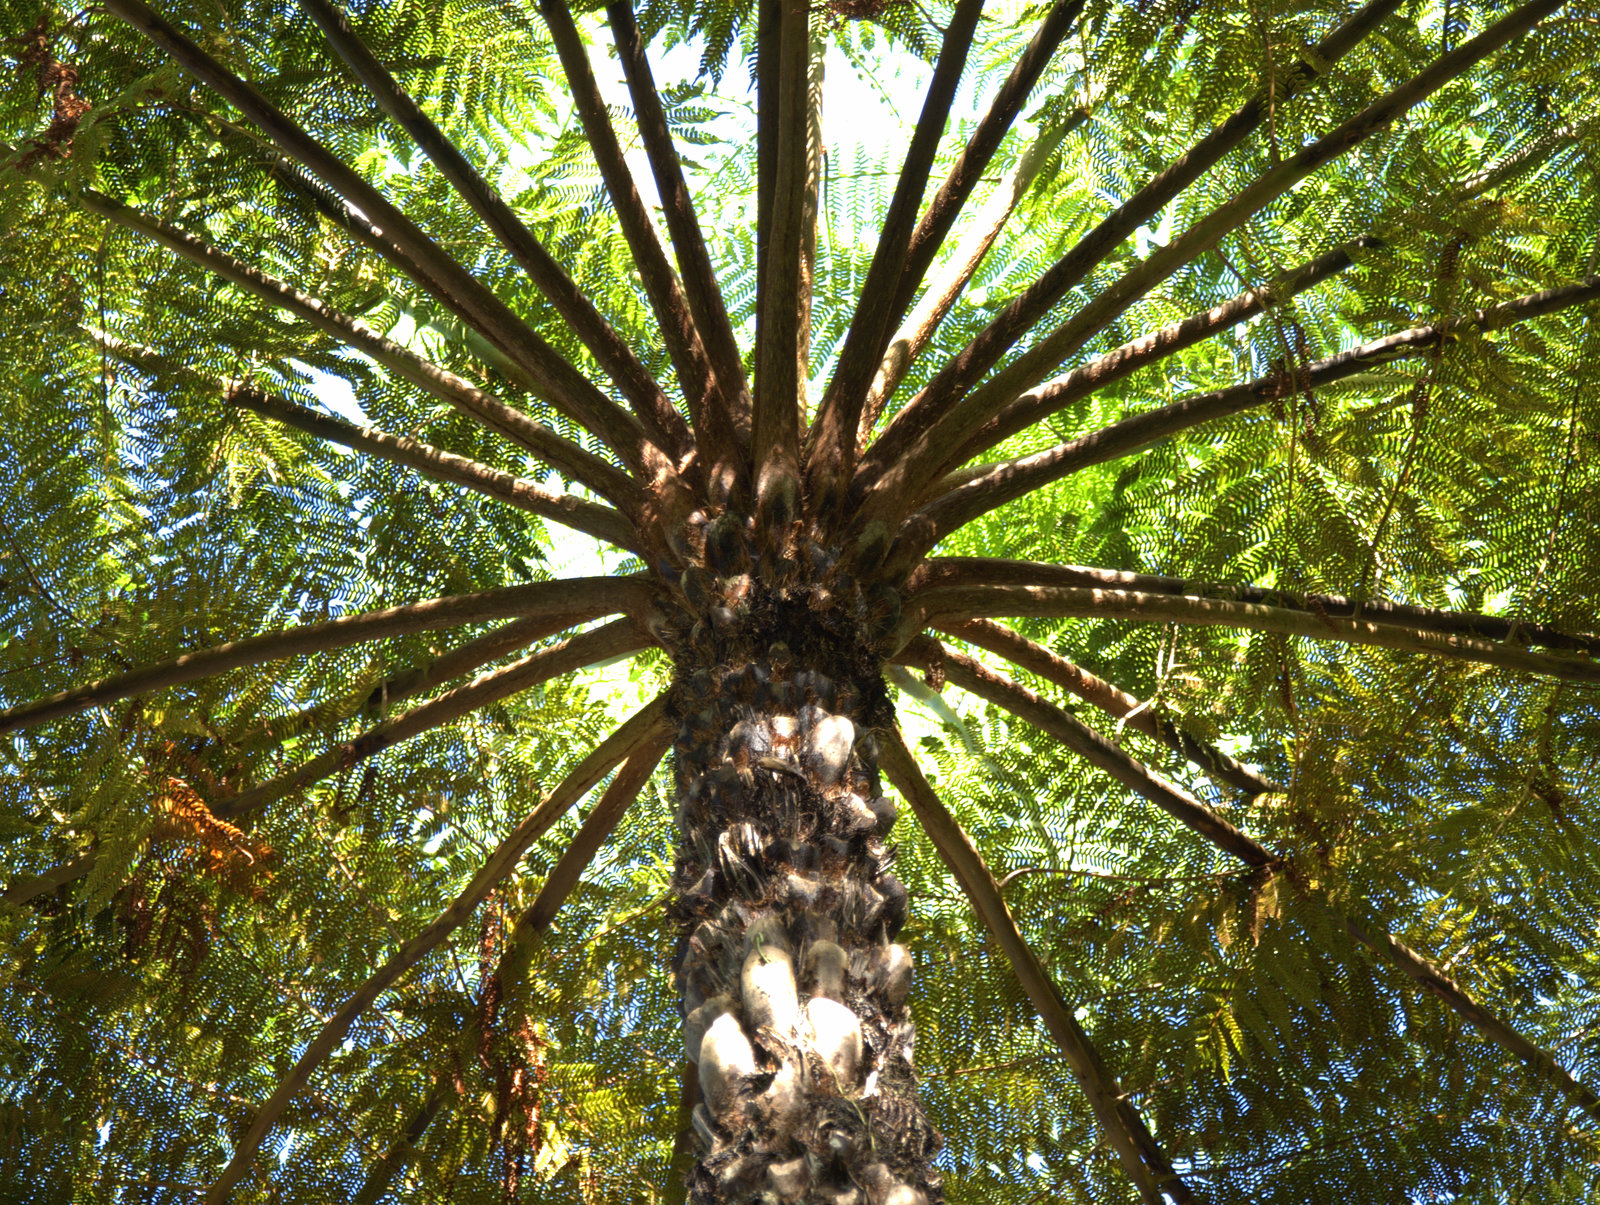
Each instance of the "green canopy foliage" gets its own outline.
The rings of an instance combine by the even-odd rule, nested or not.
[[[1179,1174],[1200,1201],[1589,1202],[1600,1188],[1600,1117],[1356,938],[1345,919],[1404,941],[1588,1088],[1600,1089],[1600,695],[1595,680],[1242,626],[1122,616],[1017,620],[1016,628],[1251,767],[1274,789],[1245,795],[1040,677],[1018,679],[1109,736],[1272,851],[1271,867],[1245,866],[1006,709],[896,670],[902,725],[939,793],[996,873],[1018,925]],[[514,364],[360,237],[363,220],[232,106],[102,9],[5,0],[0,127],[0,708],[256,633],[502,586],[652,571],[647,550],[612,549],[536,514],[286,426],[229,400],[228,381],[420,440],[557,491],[593,492],[372,358],[92,208],[100,194],[191,234],[502,396],[609,466],[625,463],[604,439],[518,388]],[[1567,4],[1254,212],[1022,388],[1365,238],[1349,267],[961,458],[987,462],[1041,451],[1161,405],[1264,376],[1286,383],[1262,404],[1053,480],[947,534],[936,551],[1168,575],[1213,598],[1215,583],[1484,613],[1520,624],[1593,634],[1600,605],[1600,317],[1595,301],[1487,330],[1474,312],[1595,276],[1600,257],[1600,18]],[[453,902],[509,830],[672,673],[659,649],[540,683],[232,818],[225,804],[457,683],[399,689],[406,673],[499,627],[499,617],[238,667],[0,735],[0,821],[9,890],[0,917],[0,1200],[187,1202],[215,1179],[257,1111],[350,993]],[[660,770],[589,866],[504,1001],[483,990],[515,925],[599,796],[566,810],[480,908],[367,1008],[282,1116],[234,1200],[667,1202],[683,1062],[670,921],[672,775]],[[889,418],[1101,219],[1253,96],[1311,72],[1234,151],[1091,265],[1012,353],[1019,356],[1252,182],[1514,10],[1498,0],[1405,2],[1332,65],[1313,49],[1349,11],[1290,0],[1090,0],[1042,75],[969,206],[1039,147],[1015,213],[887,407]],[[896,869],[911,891],[918,1063],[951,1203],[1137,1200],[1063,1056],[927,836],[905,817]],[[537,8],[505,0],[362,0],[349,13],[362,39],[581,286],[676,405],[674,367]],[[160,13],[364,176],[591,380],[606,380],[590,350],[294,4],[163,0]],[[753,368],[757,283],[754,7],[684,2],[637,7],[739,347]],[[838,135],[821,174],[809,404],[820,403],[865,280],[906,147]],[[832,78],[908,96],[938,56],[949,5],[835,0],[814,14]],[[931,176],[941,180],[1050,6],[988,5]],[[1307,366],[1372,338],[1442,324],[1433,348],[1319,385]],[[579,15],[620,131],[633,128],[602,15]],[[27,883],[82,858],[89,869],[38,892]],[[526,653],[527,639],[478,659],[487,671]],[[1593,670],[1594,637],[1558,654]]]

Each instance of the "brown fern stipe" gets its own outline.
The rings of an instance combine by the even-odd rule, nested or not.
[[[838,551],[791,532],[782,538],[729,514],[706,531],[703,558],[684,572],[660,631],[679,669],[672,693],[679,806],[674,909],[683,931],[674,972],[686,1018],[683,1038],[704,1098],[693,1113],[705,1158],[691,1174],[691,1202],[820,1202],[914,1204],[942,1201],[939,1178],[929,1162],[942,1140],[923,1116],[913,1076],[909,955],[895,940],[907,916],[907,898],[884,842],[896,810],[881,794],[873,729],[889,722],[890,706],[879,669],[899,610],[893,593],[867,594],[842,567]]]

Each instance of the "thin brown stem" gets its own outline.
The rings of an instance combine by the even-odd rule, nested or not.
[[[1304,366],[1207,393],[1119,421],[1100,430],[1034,454],[983,467],[916,512],[903,526],[901,536],[905,543],[897,555],[906,559],[932,546],[950,532],[997,507],[1081,469],[1126,455],[1187,429],[1265,405],[1295,391],[1316,388],[1357,374],[1375,366],[1428,352],[1448,334],[1455,337],[1470,331],[1489,331],[1600,298],[1600,275],[1574,285],[1546,290],[1478,311],[1460,320],[1398,332]],[[905,480],[918,479],[910,469]]]
[[[756,380],[752,432],[752,460],[759,498],[797,495],[799,427],[807,370],[799,361],[799,294],[806,181],[808,90],[810,47],[809,6],[805,0],[781,0],[776,59],[776,142],[765,267],[758,288]]]
[[[1536,167],[1541,166],[1556,154],[1570,146],[1592,137],[1600,121],[1599,117],[1574,125],[1564,125],[1548,131],[1531,141],[1516,146],[1502,159],[1464,182],[1458,195],[1464,201],[1488,191],[1502,187]]]
[[[285,1108],[344,1037],[359,1015],[399,978],[464,923],[500,881],[515,870],[529,846],[611,769],[646,743],[669,731],[664,698],[659,698],[634,715],[583,760],[504,839],[453,903],[355,990],[310,1043],[235,1144],[230,1162],[206,1193],[206,1205],[222,1205],[250,1167],[262,1142]]]
[[[383,337],[364,323],[335,310],[326,303],[248,265],[168,223],[161,222],[86,188],[78,196],[84,208],[141,234],[366,355],[386,369],[444,401],[527,450],[531,454],[627,510],[637,510],[643,497],[638,485],[629,475],[465,380]],[[153,352],[119,343],[119,351],[154,356]]]
[[[133,345],[100,331],[85,329],[82,333],[89,342],[154,375],[165,375],[205,390],[216,389],[229,403],[244,407],[316,435],[405,464],[435,478],[461,484],[625,547],[619,540],[634,538],[632,528],[618,513],[416,441],[388,435],[371,428],[361,428],[311,411],[276,395],[265,395],[235,381],[213,381],[194,371],[165,359],[152,349]]]
[[[451,1094],[447,1079],[442,1077],[434,1083],[419,1109],[413,1114],[400,1134],[372,1167],[358,1192],[351,1200],[351,1205],[375,1205],[384,1195],[391,1181],[415,1157],[417,1145]]]
[[[692,1121],[694,1109],[702,1100],[697,1067],[685,1058],[680,1076],[681,1082],[672,1149],[663,1190],[662,1205],[686,1205],[688,1193],[687,1183],[689,1170],[699,1161],[699,1141]]]
[[[653,773],[670,745],[670,734],[664,729],[657,739],[641,747],[618,773],[611,786],[567,844],[560,858],[551,870],[534,901],[518,920],[512,936],[514,942],[529,942],[547,928],[601,847],[610,836]]]
[[[942,664],[947,681],[1016,715],[1057,740],[1122,785],[1141,794],[1169,814],[1250,865],[1272,865],[1277,859],[1182,789],[1150,771],[1121,748],[1068,713],[990,669],[977,660],[948,648],[930,637],[918,637],[895,659],[907,664]]]
[[[351,26],[345,13],[328,0],[299,0],[339,56],[392,120],[401,126],[518,263],[620,389],[654,441],[680,459],[690,449],[689,433],[682,419],[629,346],[497,192],[400,86]]]
[[[742,368],[735,372],[719,364],[707,332],[699,330],[692,308],[670,263],[626,161],[579,32],[565,0],[540,0],[540,11],[551,34],[579,120],[593,154],[688,404],[708,464],[720,459],[722,449],[739,446],[738,416],[748,411]]]
[[[1560,8],[1563,0],[1533,0],[1432,64],[1323,136],[1268,170],[1095,297],[1063,325],[1039,339],[969,398],[966,392],[1044,312],[1024,306],[1007,310],[990,329],[998,332],[970,345],[925,391],[926,405],[913,404],[919,412],[884,450],[896,458],[881,485],[910,465],[910,475],[921,471],[928,456],[942,456],[949,446],[961,446],[1010,400],[1039,379],[1154,288],[1311,173],[1397,120],[1433,93]],[[1370,17],[1388,1],[1376,0],[1333,36],[1342,37],[1351,24]],[[1257,96],[1251,128],[1267,113],[1269,97]],[[1290,77],[1313,78],[1318,70],[1303,63]]]
[[[363,178],[247,83],[224,67],[141,0],[106,0],[105,8],[131,25],[260,128],[281,150],[361,210],[396,243],[422,273],[418,281],[454,313],[489,339],[521,370],[527,388],[610,445],[631,469],[644,476],[652,458],[637,419],[604,395],[489,289],[442,249]]]
[[[1587,394],[1585,366],[1591,359],[1588,346],[1593,342],[1594,324],[1586,324],[1585,342],[1579,345],[1577,361],[1571,374],[1561,472],[1556,483],[1554,504],[1542,554],[1531,582],[1523,593],[1525,599],[1537,599],[1547,571],[1555,560],[1558,549],[1558,538],[1569,519],[1574,518],[1569,507],[1569,489],[1572,472],[1579,462],[1580,455],[1579,432],[1579,405]],[[1600,259],[1600,240],[1591,255],[1591,266]],[[1514,630],[1520,633],[1523,625],[1514,622]]]
[[[236,383],[223,391],[229,402],[314,436],[396,462],[434,479],[457,484],[590,535],[615,546],[639,553],[644,547],[633,525],[617,511],[415,440],[321,414],[276,395],[266,394]]]
[[[948,557],[926,560],[910,580],[911,591],[950,586],[1018,585],[1123,590],[1155,594],[1186,595],[1283,607],[1336,618],[1357,618],[1497,642],[1516,642],[1600,656],[1600,636],[1575,633],[1507,617],[1444,610],[1380,599],[1358,599],[1319,593],[1302,593],[1092,567],[974,557]]]
[[[1349,917],[1329,901],[1316,896],[1358,941],[1374,950],[1516,1058],[1557,1091],[1565,1102],[1583,1109],[1590,1117],[1600,1120],[1600,1097],[1574,1079],[1550,1053],[1532,1043],[1451,979],[1447,972],[1376,926]],[[1123,762],[1121,773],[1112,775],[1222,850],[1255,867],[1274,867],[1281,861],[1197,800],[1189,800],[1186,808],[1175,810],[1170,805],[1171,785],[1118,749]],[[958,663],[951,680],[1014,714],[1076,751],[1082,741],[1080,731],[1088,731],[1075,719],[1029,692],[985,670],[979,674]],[[937,650],[924,650],[922,656],[937,655]]]
[[[19,906],[77,880],[86,875],[97,859],[94,852],[87,851],[38,875],[24,877],[10,884],[0,896],[0,902]]]
[[[422,733],[499,702],[529,688],[584,667],[636,652],[652,642],[633,620],[621,619],[534,653],[375,726],[267,782],[223,800],[212,809],[214,815],[229,821],[339,772]]]
[[[476,670],[483,665],[566,628],[602,617],[610,609],[610,602],[553,616],[538,616],[512,621],[489,633],[381,682],[363,697],[320,704],[283,718],[262,722],[259,736],[278,744],[315,727],[332,724],[365,712],[387,718],[389,707]],[[91,850],[38,876],[27,877],[7,887],[0,900],[19,905],[84,877],[95,864],[95,854]],[[259,743],[254,734],[245,733],[234,740],[247,746]]]
[[[813,314],[817,241],[824,167],[823,126],[823,88],[825,72],[826,41],[824,37],[813,35],[808,52],[806,173],[801,218],[801,252],[798,311],[800,324],[797,339],[797,356],[808,377],[812,346]]]
[[[1437,998],[1480,1031],[1485,1036],[1515,1057],[1556,1091],[1566,1105],[1578,1107],[1593,1120],[1600,1121],[1600,1096],[1572,1077],[1557,1061],[1554,1055],[1529,1040],[1455,982],[1446,971],[1378,926],[1345,917],[1346,930],[1356,939],[1382,956],[1420,987]]]
[[[272,177],[282,188],[307,202],[333,227],[414,281],[424,275],[399,246],[369,219],[299,165],[280,155],[271,170]],[[451,322],[448,316],[434,313],[432,308],[389,287],[384,295],[399,314],[413,321],[419,329],[436,333],[452,345],[468,351],[473,359],[500,373],[509,382],[516,384],[522,380],[521,369],[494,344],[471,325]]]
[[[898,730],[892,730],[880,753],[882,770],[911,807],[938,854],[1005,955],[1012,970],[1053,1039],[1062,1050],[1122,1166],[1147,1204],[1162,1205],[1165,1194],[1177,1202],[1193,1202],[1187,1185],[1178,1177],[1075,1017],[1071,1006],[1021,933],[993,875],[967,833],[950,814],[919,769]]]
[[[229,1092],[214,1083],[207,1083],[185,1075],[165,1064],[165,1059],[153,1058],[134,1046],[110,1037],[107,1043],[137,1066],[155,1082],[180,1084],[194,1092],[253,1113],[260,1106],[256,1100]],[[360,1141],[360,1137],[340,1118],[346,1132]]]
[[[883,408],[917,357],[922,353],[953,305],[983,261],[1013,211],[1059,143],[1089,116],[1082,108],[1065,124],[1035,141],[991,193],[981,210],[972,216],[968,229],[951,253],[947,265],[927,287],[920,300],[888,342],[862,408],[857,437],[858,448],[864,449]]]
[[[1084,668],[990,620],[971,620],[939,626],[948,634],[988,650],[1097,707],[1134,730],[1148,736],[1200,767],[1209,777],[1251,795],[1280,792],[1284,789],[1162,716],[1130,694]]]
[[[766,278],[771,258],[773,207],[777,175],[779,113],[779,64],[784,0],[755,0],[757,26],[756,47],[757,198],[756,251],[758,287]],[[757,376],[760,370],[758,338],[755,360]],[[758,306],[757,319],[759,325],[760,313]]]
[[[807,477],[825,509],[829,498],[839,495],[853,470],[857,432],[865,396],[893,323],[899,317],[893,306],[928,179],[982,11],[982,0],[958,0],[944,32],[943,42],[878,240],[835,369],[811,430]]]
[[[561,615],[533,617],[511,621],[492,631],[384,679],[363,695],[341,697],[308,707],[286,716],[264,720],[234,738],[235,742],[249,746],[261,743],[280,743],[309,730],[326,727],[358,715],[387,717],[390,707],[477,670],[489,662],[525,648],[542,638],[601,617],[591,610],[575,610]]]
[[[532,904],[518,918],[495,973],[504,990],[513,997],[521,987],[537,944],[592,861],[648,781],[672,742],[665,728],[631,755],[565,847],[547,876]]]
[[[864,489],[911,457],[922,457],[933,428],[945,427],[972,386],[1068,292],[1136,230],[1245,139],[1262,123],[1275,100],[1282,101],[1319,78],[1399,6],[1399,0],[1371,0],[1285,75],[1276,94],[1259,93],[1144,186],[1085,235],[1041,277],[1021,293],[898,414],[863,461],[856,489]],[[1181,238],[1133,270],[1071,321],[1075,329],[1093,320],[1107,322],[1186,261],[1169,253],[1185,241]],[[968,423],[971,428],[942,432],[937,447],[942,451],[964,444],[982,422]],[[1218,238],[1255,211],[1241,207],[1216,220]],[[1008,368],[1005,402],[1028,386],[1008,384],[1018,375]],[[1059,364],[1068,352],[1053,348],[1043,355]],[[1032,351],[1026,356],[1029,372],[1041,354]]]
[[[16,530],[0,515],[0,535],[4,536],[10,557],[14,559],[14,564],[20,568],[27,579],[29,591],[38,596],[63,624],[76,627],[78,621],[72,610],[46,585],[33,565],[32,560],[18,538]]]
[[[903,269],[896,287],[890,325],[904,315],[943,242],[1008,131],[1083,7],[1083,0],[1056,0],[997,92],[916,226],[905,253]]]
[[[203,649],[0,711],[0,732],[36,725],[99,705],[219,674],[237,668],[337,649],[372,640],[511,617],[569,615],[574,609],[601,614],[643,610],[649,600],[643,580],[594,577],[526,584],[420,602],[260,635]]]
[[[1600,661],[1552,654],[1542,654],[1474,638],[1359,618],[1349,619],[1280,607],[1189,596],[1095,589],[1018,586],[941,587],[912,596],[902,630],[915,631],[925,622],[942,623],[982,617],[1053,618],[1077,617],[1202,626],[1225,626],[1427,654],[1497,666],[1517,672],[1541,674],[1567,681],[1600,683]]]
[[[669,235],[677,258],[684,295],[719,381],[729,384],[718,399],[725,407],[730,399],[742,398],[748,390],[738,346],[674,142],[630,3],[612,3],[606,11],[634,107],[635,118],[657,186]],[[736,418],[729,411],[721,417],[732,428]]]
[[[1158,285],[1186,266],[1318,168],[1344,154],[1399,118],[1440,88],[1560,8],[1564,0],[1532,0],[1454,52],[1446,54],[1408,82],[1396,88],[1295,155],[1273,167],[1097,295],[1059,327],[1039,339],[941,420],[933,437],[961,445],[1021,391],[1026,390]],[[960,376],[958,392],[963,394],[977,378],[969,372]],[[924,453],[919,449],[907,454],[920,459]]]
[[[1117,381],[1261,313],[1276,310],[1291,299],[1343,273],[1366,254],[1385,245],[1381,239],[1366,234],[1279,275],[1273,282],[1245,291],[1221,303],[1131,341],[1091,359],[1066,374],[1033,389],[1012,400],[940,468],[949,469]]]

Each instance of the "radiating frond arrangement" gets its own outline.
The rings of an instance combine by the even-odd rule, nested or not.
[[[8,2],[0,294],[8,354],[0,412],[0,744],[7,857],[0,1009],[0,1198],[19,1201],[620,1201],[844,1205],[1055,1201],[1591,1201],[1600,1182],[1600,972],[1595,949],[1600,761],[1600,18],[1573,3],[1055,2],[612,4],[115,1],[79,10]],[[901,146],[865,143],[830,116],[841,69],[857,88],[918,79]]]

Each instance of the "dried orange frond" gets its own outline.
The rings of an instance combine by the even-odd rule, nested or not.
[[[193,787],[180,778],[168,775],[164,777],[155,802],[162,815],[151,834],[153,841],[189,841],[198,843],[202,873],[253,899],[261,898],[274,852],[269,844],[252,839],[236,826],[215,816]]]

